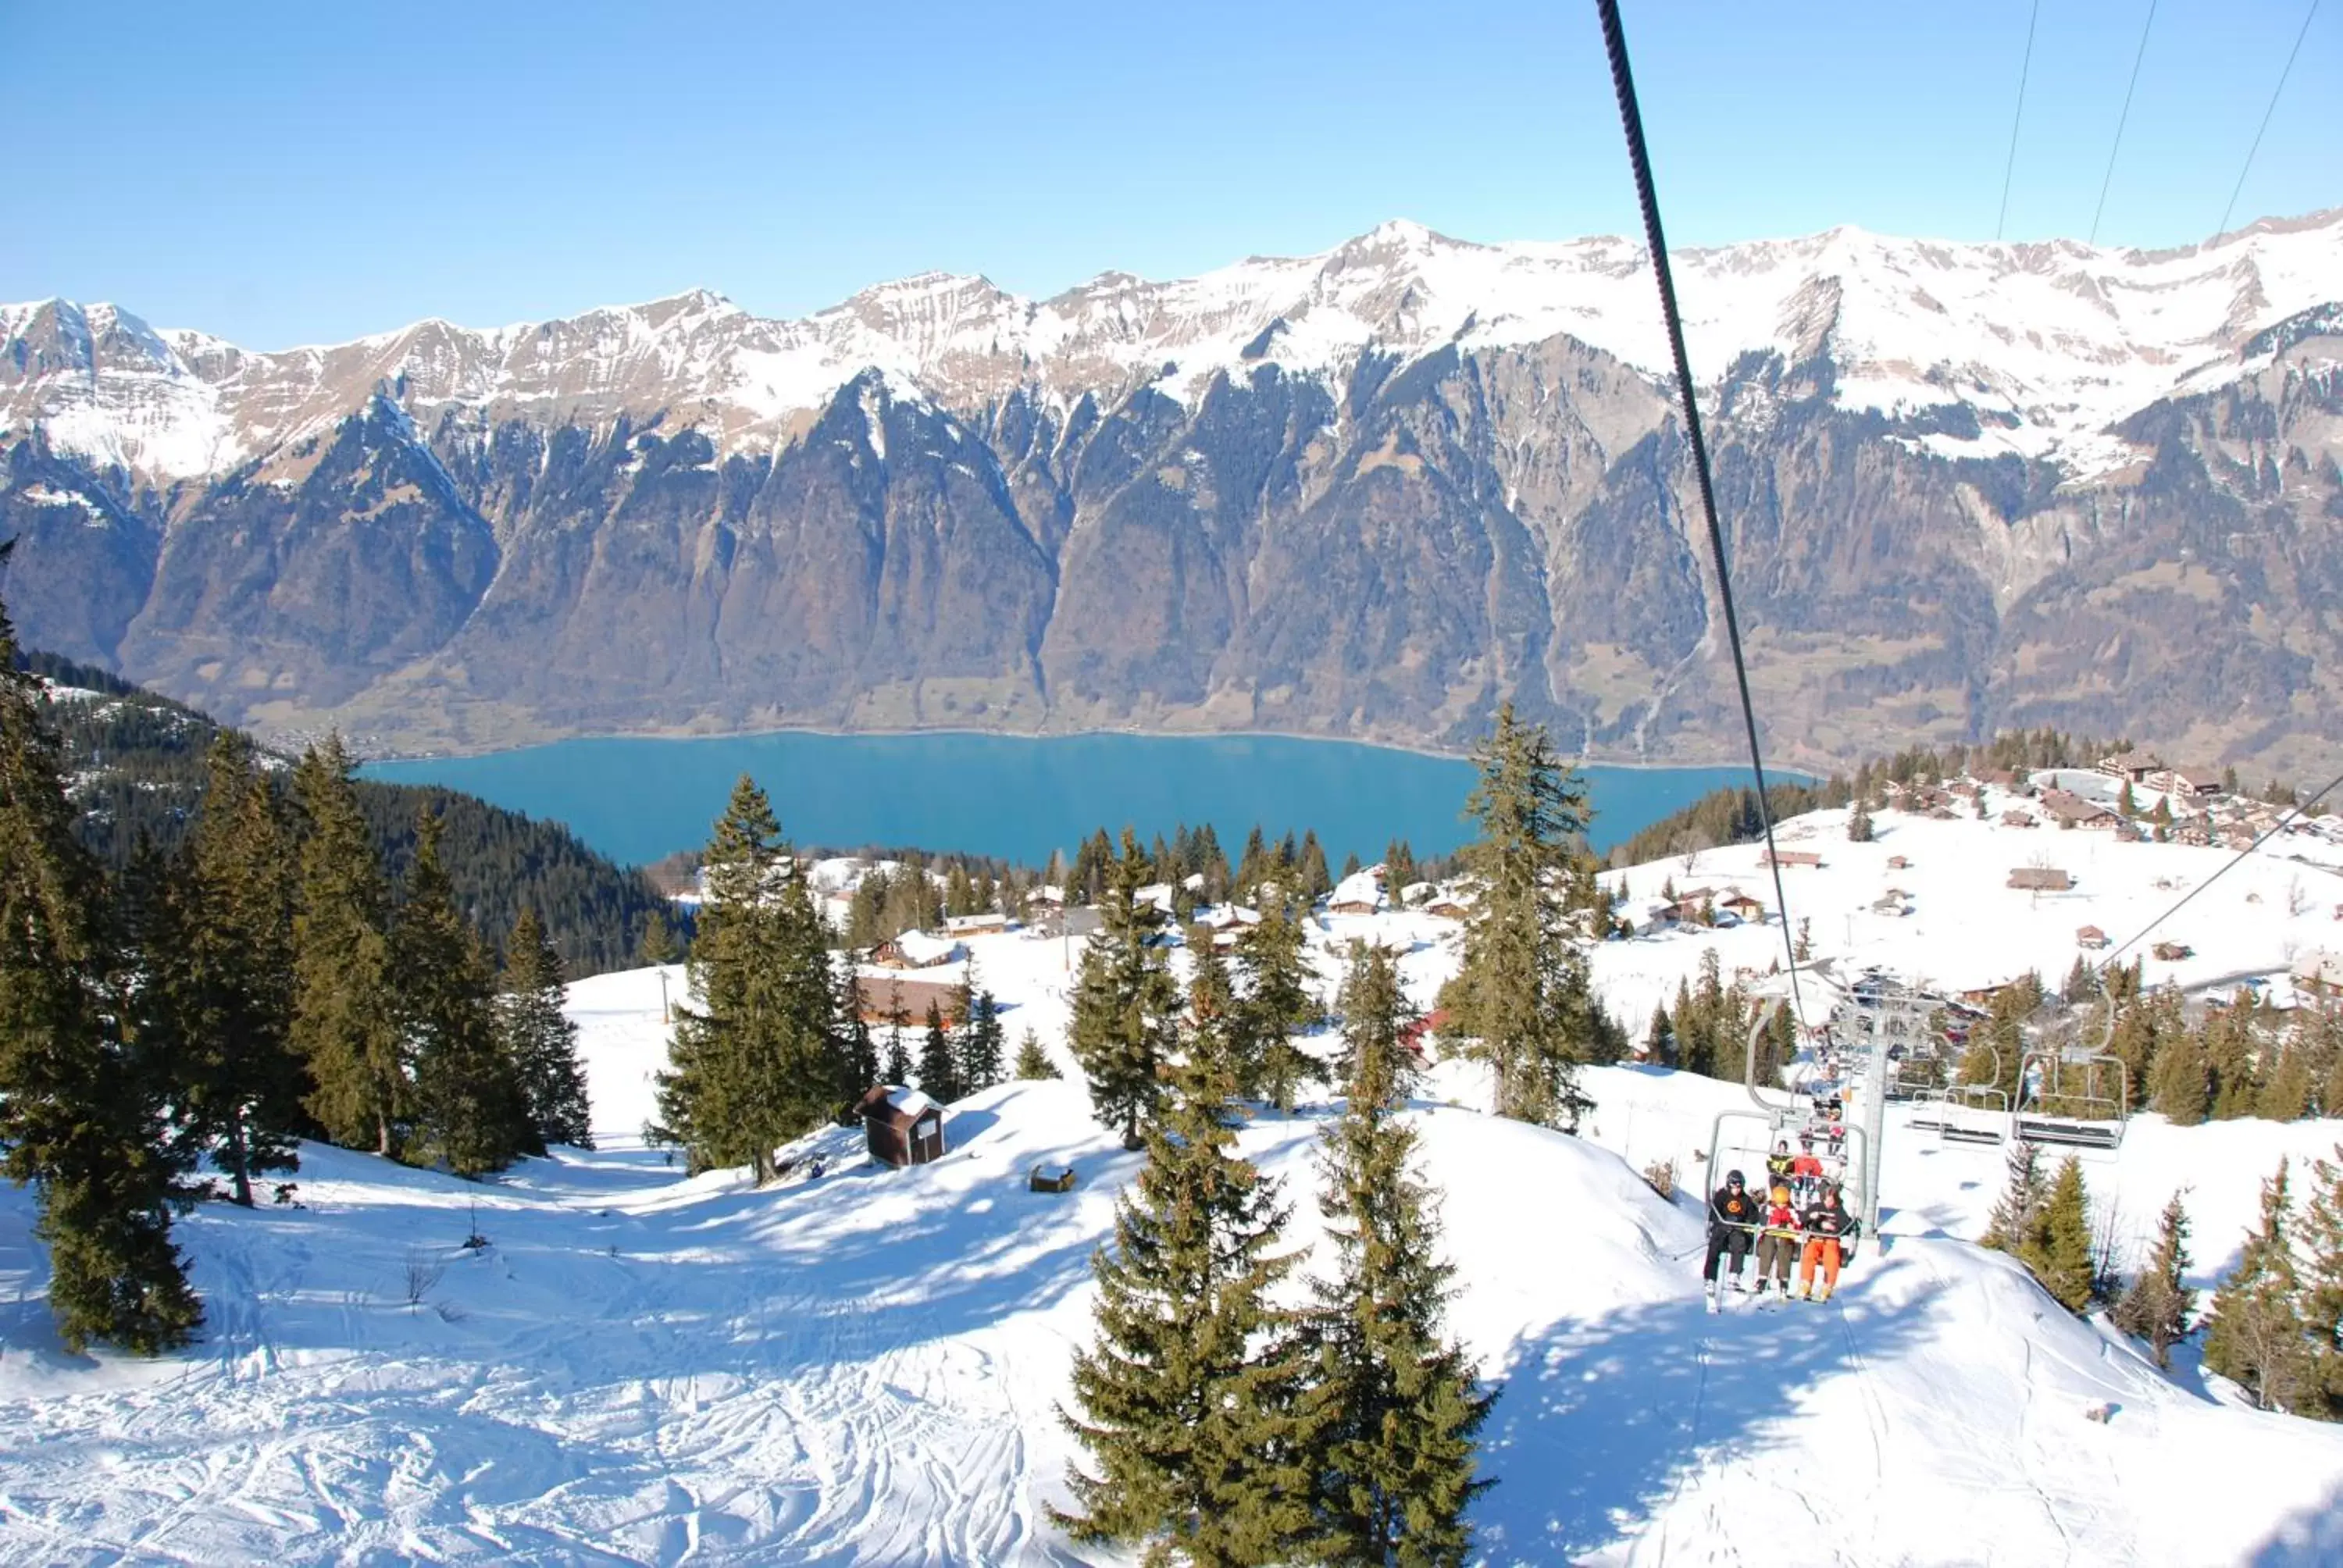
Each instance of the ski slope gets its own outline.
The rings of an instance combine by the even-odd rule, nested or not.
[[[1090,1253],[1110,1232],[1113,1191],[1134,1169],[1071,1081],[1002,1086],[952,1107],[946,1161],[901,1173],[865,1164],[856,1132],[818,1134],[827,1173],[749,1191],[734,1171],[687,1178],[639,1139],[664,1047],[659,975],[641,970],[571,987],[603,1150],[534,1161],[479,1186],[317,1145],[305,1148],[297,1209],[202,1208],[178,1228],[211,1317],[202,1343],[160,1362],[65,1354],[50,1332],[28,1195],[0,1188],[0,1562],[1040,1563],[1121,1561],[1072,1547],[1047,1523],[1073,1451],[1056,1418],[1072,1349],[1090,1336]],[[1892,1128],[1885,1148],[1885,1248],[1865,1240],[1833,1304],[1702,1311],[1697,1198],[1662,1202],[1634,1171],[1666,1157],[1697,1187],[1712,1116],[1746,1100],[1739,1087],[1628,1066],[1588,1075],[1597,1109],[1584,1140],[1487,1118],[1476,1070],[1442,1062],[1413,1112],[1459,1272],[1451,1323],[1503,1392],[1483,1435],[1492,1489],[1476,1508],[1483,1559],[1501,1563],[2329,1563],[2343,1560],[2343,1431],[2245,1410],[2184,1351],[2167,1379],[2123,1342],[2057,1311],[2009,1261],[1972,1246],[2001,1180],[1999,1154]],[[2144,1234],[2175,1187],[2187,1187],[2198,1284],[2228,1265],[2277,1156],[2332,1153],[2343,1123],[2172,1128],[2149,1116],[2088,1177],[2127,1235]],[[1011,934],[970,942],[1012,1040],[1028,1026],[1062,1052],[1065,978],[1060,944]],[[1241,1141],[1298,1200],[1293,1244],[1314,1240],[1312,1148],[1328,1107],[1257,1118]],[[1369,933],[1403,943],[1410,992],[1424,1003],[1453,960],[1452,925],[1396,913],[1328,920],[1316,950]],[[1761,935],[1728,930],[1607,945],[1597,975],[1629,994],[1696,964],[1700,944]],[[1071,1161],[1081,1184],[1065,1196],[1026,1191],[1028,1169]]]

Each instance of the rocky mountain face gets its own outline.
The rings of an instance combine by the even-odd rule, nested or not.
[[[22,539],[4,591],[25,638],[278,735],[340,726],[377,749],[487,748],[578,732],[724,730],[779,726],[1277,730],[1456,746],[1507,697],[1601,759],[1710,761],[1736,754],[1740,719],[1644,256],[1623,240],[1486,247],[1393,224],[1315,258],[1252,260],[1173,284],[1108,275],[1047,302],[939,275],[883,286],[801,322],[760,320],[706,293],[491,332],[430,323],[334,347],[257,353],[64,300],[0,307],[0,536]],[[2176,253],[1935,244],[1844,231],[1677,257],[1754,683],[1772,755],[1809,765],[2028,723],[2133,735],[2178,759],[2308,775],[2343,755],[2343,211],[2256,226]]]

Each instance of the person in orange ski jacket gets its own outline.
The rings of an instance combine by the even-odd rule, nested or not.
[[[1845,1209],[1837,1187],[1825,1187],[1817,1201],[1807,1209],[1803,1219],[1805,1240],[1800,1267],[1800,1298],[1826,1301],[1835,1289],[1843,1258],[1852,1255],[1854,1240],[1860,1229],[1860,1221]],[[1814,1279],[1818,1263],[1824,1274],[1820,1292],[1813,1292]]]

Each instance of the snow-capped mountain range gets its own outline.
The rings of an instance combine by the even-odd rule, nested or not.
[[[588,422],[669,411],[706,424],[724,452],[769,450],[793,440],[843,385],[873,369],[953,410],[972,413],[1035,384],[1063,400],[1124,397],[1143,385],[1189,403],[1219,374],[1241,377],[1262,363],[1339,383],[1368,352],[1410,358],[1441,348],[1521,347],[1566,335],[1654,376],[1669,364],[1645,248],[1618,237],[1483,246],[1395,220],[1316,256],[1249,259],[1193,278],[1158,283],[1111,272],[1044,301],[1018,297],[980,277],[933,273],[880,285],[801,321],[759,318],[707,290],[550,321],[476,330],[434,319],[337,346],[252,353],[196,330],[156,329],[121,307],[56,300],[0,307],[0,436],[38,426],[54,445],[160,481],[217,474],[330,425],[381,384],[401,382],[411,407],[485,406]],[[1926,437],[1945,455],[2045,457],[2086,477],[2133,455],[2110,427],[2164,396],[2220,385],[2252,367],[2256,334],[2343,294],[2343,208],[2294,221],[2266,221],[2198,246],[2163,251],[2097,249],[2071,242],[1970,244],[1888,237],[1854,229],[1680,253],[1674,258],[1696,378],[1715,381],[1744,353],[1829,354],[1837,366],[1836,403],[1901,417],[1966,404],[1985,422],[1979,435]]]
[[[5,590],[27,638],[270,730],[342,725],[408,747],[484,747],[587,731],[820,727],[1262,729],[1453,746],[1508,698],[1594,757],[1691,761],[1730,754],[1739,729],[1646,257],[1624,239],[1478,246],[1394,222],[1314,257],[1250,260],[1176,283],[1109,274],[1046,301],[942,274],[884,284],[800,321],[763,320],[707,292],[494,330],[430,321],[345,345],[262,353],[65,300],[0,307],[0,536],[22,539]],[[1751,651],[1776,754],[1815,764],[2026,722],[2135,736],[2176,754],[2309,774],[2343,756],[2343,208],[2161,253],[1893,239],[1848,229],[1675,256]]]

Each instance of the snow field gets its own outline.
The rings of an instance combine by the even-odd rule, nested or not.
[[[0,1563],[377,1562],[1011,1563],[1122,1560],[1073,1550],[1045,1522],[1074,1450],[1056,1418],[1073,1350],[1091,1337],[1089,1259],[1137,1161],[1091,1120],[1080,1080],[1000,1086],[953,1106],[944,1161],[900,1173],[869,1166],[855,1131],[815,1134],[828,1172],[751,1191],[733,1171],[690,1178],[639,1142],[665,1050],[658,972],[641,970],[571,987],[602,1150],[530,1162],[479,1186],[317,1145],[305,1148],[297,1209],[204,1207],[177,1230],[211,1316],[197,1347],[156,1362],[65,1354],[50,1332],[28,1195],[0,1188]],[[1491,1491],[1475,1512],[1486,1561],[1513,1563],[2312,1563],[2343,1559],[2343,1432],[2244,1410],[2184,1352],[2167,1379],[2126,1343],[2054,1308],[2012,1262],[1971,1246],[2002,1180],[2000,1153],[1892,1128],[1884,1150],[1885,1250],[1865,1238],[1834,1303],[1703,1309],[1696,1279],[1710,1119],[1748,1101],[1740,1087],[1628,1066],[1587,1074],[1596,1108],[1583,1140],[1484,1117],[1481,1071],[1443,1060],[1419,1091],[1420,1173],[1438,1190],[1457,1290],[1449,1322],[1503,1392],[1483,1433]],[[2117,940],[2170,900],[2157,877],[2201,874],[2193,851],[1882,816],[1879,845],[1848,846],[1825,819],[1805,823],[1827,864],[1792,876],[1793,914],[1814,909],[1815,946],[1856,968],[1929,919],[1939,980],[1996,979],[2026,896],[2004,891],[2001,837],[2097,850],[2070,861]],[[2169,1125],[2138,1118],[2117,1155],[2086,1166],[2094,1195],[2141,1237],[2175,1186],[2187,1186],[2198,1284],[2229,1264],[2277,1155],[2332,1153],[2343,1123]],[[2295,927],[2283,900],[2241,900],[2309,870],[2276,862],[2225,879],[2180,977],[2276,967]],[[1711,941],[1761,970],[1778,926],[1606,943],[1594,969],[1605,999],[1634,1029]],[[1012,1043],[1029,1025],[1068,1067],[1061,944],[1010,933],[969,943]],[[1331,917],[1311,937],[1328,985],[1351,935],[1393,940],[1418,1006],[1454,965],[1454,926],[1420,914]],[[1240,1144],[1286,1186],[1297,1250],[1317,1239],[1315,1141],[1330,1106],[1255,1117]],[[1910,854],[1914,914],[1852,947],[1829,940],[1827,910],[1875,898],[1871,851]],[[1025,1171],[1041,1161],[1074,1163],[1081,1184],[1064,1196],[1026,1191]],[[1686,1192],[1665,1204],[1634,1173],[1671,1157]],[[1741,850],[1713,850],[1680,888],[1712,880]]]

